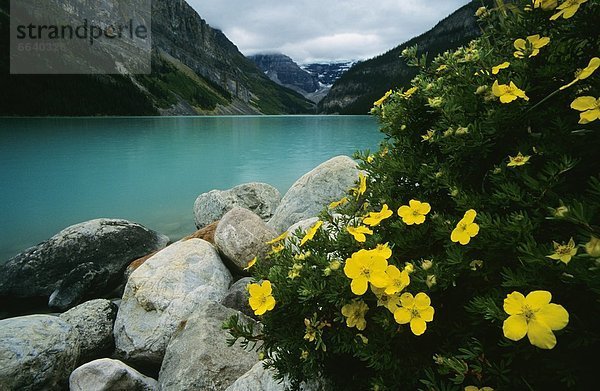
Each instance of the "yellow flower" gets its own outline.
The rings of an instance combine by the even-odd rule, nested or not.
[[[520,153],[519,151],[516,157],[509,156],[509,163],[507,163],[507,167],[516,167],[524,165],[529,161],[530,157],[531,156],[525,156]]]
[[[300,246],[304,245],[308,240],[312,240],[318,229],[322,226],[323,222],[319,220],[312,226],[308,229],[304,237],[301,239]]]
[[[465,213],[463,218],[459,221],[456,227],[451,234],[451,240],[454,242],[458,242],[462,245],[465,245],[469,243],[472,237],[474,237],[478,234],[479,230],[479,226],[474,222],[476,215],[476,210],[470,209]]]
[[[301,353],[300,357],[302,360],[306,360],[309,356],[309,352],[305,350],[302,350]]]
[[[560,11],[550,17],[550,20],[555,20],[562,16],[564,19],[568,19],[572,17],[579,9],[580,5],[588,1],[589,0],[567,0],[561,4],[557,9]]]
[[[347,259],[344,268],[344,272],[347,277],[351,279],[351,289],[354,294],[358,295],[362,295],[367,291],[369,281],[374,286],[380,288],[385,288],[388,284],[388,278],[386,271],[388,265],[387,258],[388,252],[383,248],[378,248],[371,250],[362,249],[352,254],[351,258]],[[388,254],[391,256],[391,249]]]
[[[264,280],[261,285],[254,283],[249,285],[248,290],[250,295],[249,302],[250,306],[256,315],[261,315],[268,311],[272,310],[275,306],[276,302],[272,294],[272,287],[270,281]]]
[[[419,88],[415,86],[410,88],[403,93],[402,92],[402,97],[406,98],[407,99],[411,97],[418,89]]]
[[[254,257],[253,259],[249,261],[247,265],[243,270],[247,271],[248,270],[257,262],[257,257]]]
[[[366,327],[365,315],[369,308],[368,308],[367,304],[359,300],[343,306],[341,310],[343,316],[346,317],[346,323],[349,328],[355,327],[359,330],[363,331]]]
[[[332,270],[338,270],[341,265],[341,262],[338,260],[334,260],[329,263],[329,268]]]
[[[497,74],[498,74],[501,69],[505,69],[509,67],[510,66],[510,62],[504,62],[496,66],[492,67],[492,74],[496,75]]]
[[[576,255],[577,251],[577,248],[572,237],[567,244],[560,244],[556,242],[553,242],[554,252],[553,254],[546,256],[555,260],[559,260],[567,265],[570,262],[572,257]]]
[[[425,202],[421,202],[417,200],[412,199],[409,201],[409,205],[404,205],[399,208],[397,212],[402,219],[405,224],[410,225],[417,224],[422,224],[425,220],[425,215],[430,212],[431,208],[429,204]]]
[[[311,256],[311,252],[310,251],[306,251],[299,254],[294,255],[294,259],[301,261],[302,261]]]
[[[579,124],[586,124],[596,120],[600,118],[600,99],[597,99],[591,96],[582,96],[577,98],[571,103],[570,107],[578,111],[581,111],[580,116]]]
[[[367,163],[371,164],[374,160],[374,155],[369,155],[367,158]]]
[[[378,107],[382,105],[389,97],[392,93],[392,90],[388,90],[384,95],[384,96],[375,102],[374,101],[374,106]]]
[[[370,212],[368,216],[363,219],[363,222],[368,225],[372,227],[376,226],[380,224],[382,220],[389,218],[394,213],[388,208],[387,204],[384,204],[380,212]]]
[[[515,291],[505,297],[503,309],[510,316],[503,322],[503,332],[505,337],[516,342],[527,335],[531,344],[542,349],[552,349],[556,344],[556,339],[552,331],[561,330],[568,324],[569,319],[569,315],[563,306],[556,304],[550,303],[552,297],[550,292],[546,291],[534,291],[529,293],[526,297],[522,294]]]
[[[287,238],[288,234],[288,231],[285,231],[280,235],[273,239],[267,242],[266,243],[266,244],[271,245],[279,242]]]
[[[519,58],[523,58],[528,52],[530,58],[539,54],[539,49],[547,45],[550,41],[550,37],[542,37],[538,34],[527,36],[526,40],[520,38],[514,41],[513,46],[518,50],[513,53],[514,57]]]
[[[426,281],[426,285],[430,288],[435,285],[437,284],[437,280],[435,275],[427,275]]]
[[[565,217],[568,212],[569,212],[569,208],[563,205],[562,205],[554,209],[554,213],[553,213],[555,217]]]
[[[350,189],[356,194],[357,199],[363,194],[366,192],[366,176],[361,172],[359,172],[359,183],[357,188]]]
[[[447,65],[446,64],[442,64],[435,70],[438,72],[440,72],[447,69]]]
[[[558,0],[534,0],[533,8],[540,8],[545,11],[552,10],[556,8],[558,4]]]
[[[476,17],[480,18],[484,17],[488,15],[488,11],[486,7],[482,6],[483,7],[480,7],[476,10],[475,15]]]
[[[517,98],[521,98],[527,101],[529,100],[524,91],[520,89],[511,81],[509,85],[499,84],[497,80],[492,84],[492,91],[493,95],[500,98],[500,103],[509,103],[517,99]]]
[[[393,314],[397,309],[401,307],[400,300],[400,295],[396,293],[392,294],[388,294],[385,292],[386,288],[378,288],[371,286],[372,291],[378,299],[377,304],[379,306],[384,306]]]
[[[410,323],[411,331],[417,336],[422,335],[426,329],[426,322],[430,322],[433,320],[434,310],[430,305],[431,301],[428,295],[420,291],[415,297],[410,293],[405,293],[400,296],[401,306],[394,313],[394,318],[397,323],[402,324]]]
[[[280,243],[277,244],[273,245],[272,246],[272,252],[274,253],[278,253],[282,251],[285,248],[284,244]]]
[[[471,386],[466,386],[464,389],[464,391],[494,391],[494,389],[490,387],[485,387],[479,388],[475,386],[469,385]]]
[[[433,137],[435,136],[436,131],[434,130],[428,130],[426,134],[421,136],[423,140],[423,142],[428,141],[433,141]]]
[[[587,254],[593,257],[600,257],[600,239],[594,236],[592,236],[589,242],[585,244],[585,249]]]
[[[435,108],[439,107],[441,106],[443,102],[443,98],[439,97],[435,97],[431,98],[428,98],[428,103],[430,107]]]
[[[406,262],[404,267],[403,270],[410,274],[414,272],[414,264],[409,262]]]
[[[403,290],[410,282],[410,278],[408,272],[404,270],[400,271],[397,267],[393,265],[389,265],[386,270],[387,275],[389,280],[387,287],[385,289],[385,294],[390,295],[397,293]]]
[[[423,260],[421,263],[421,268],[426,271],[427,270],[428,270],[433,266],[433,262],[430,260]]]
[[[303,268],[303,265],[295,263],[294,263],[290,269],[288,273],[288,278],[292,280],[298,277],[300,277],[300,272]]]
[[[356,241],[363,243],[366,241],[366,234],[370,235],[374,234],[372,230],[365,226],[360,225],[360,226],[355,227],[349,226],[346,227],[346,230],[353,236]]]
[[[349,202],[348,198],[346,197],[344,197],[338,201],[335,201],[329,204],[329,209],[334,209],[345,204]]]
[[[575,73],[575,79],[571,82],[559,88],[563,90],[571,86],[580,80],[586,79],[593,74],[598,67],[600,67],[600,57],[593,57],[589,62],[587,67],[583,69],[579,70]]]

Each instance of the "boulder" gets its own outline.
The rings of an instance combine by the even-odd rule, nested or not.
[[[105,299],[95,299],[79,305],[60,315],[60,318],[73,326],[78,332],[80,336],[80,362],[86,362],[103,356],[110,355],[114,350],[113,327],[117,312],[117,306],[110,301]]]
[[[215,231],[218,225],[219,221],[214,221],[214,222],[200,229],[194,233],[182,239],[185,240],[195,238],[202,239],[214,245],[214,237]]]
[[[280,381],[274,379],[275,372],[271,369],[265,369],[263,362],[258,362],[246,373],[239,378],[231,385],[225,391],[287,391],[292,386],[288,380]],[[299,387],[299,391],[313,391],[330,389],[330,387],[325,387],[323,382],[313,381],[307,382],[302,382]]]
[[[66,388],[69,375],[77,365],[80,349],[79,335],[73,326],[56,316],[44,315],[31,315],[0,320],[0,390],[11,391],[61,390]]]
[[[248,262],[257,256],[261,258],[267,255],[270,250],[270,246],[265,243],[276,237],[277,233],[273,229],[269,227],[254,213],[244,208],[235,207],[224,215],[220,221],[215,232],[215,243],[220,252],[230,261],[235,271],[240,271],[247,266]]]
[[[264,368],[263,362],[258,362],[246,373],[239,378],[231,385],[225,391],[285,391],[289,385],[287,382],[275,380],[273,370]]]
[[[51,297],[50,303],[51,307],[62,311],[80,303],[83,299],[102,297],[117,287],[123,278],[123,272],[127,265],[133,260],[165,246],[169,239],[165,236],[150,230],[141,225],[124,220],[96,219],[68,227],[49,239],[12,258],[6,263],[0,266],[0,297],[20,298]]]
[[[227,212],[235,207],[240,207],[248,209],[252,211],[262,219],[266,221],[272,216],[280,201],[281,196],[278,190],[272,186],[264,183],[249,183],[240,185],[228,190],[214,190],[201,194],[196,200],[194,204],[194,211],[195,221],[197,228],[202,228],[219,219]]]
[[[225,296],[232,280],[231,274],[221,261],[214,247],[207,242],[200,239],[191,239],[177,242],[154,255],[133,272],[128,280],[115,322],[114,333],[117,354],[126,359],[153,365],[160,364],[168,341],[181,322],[186,319],[197,306],[207,301],[219,301]]]
[[[278,233],[282,232],[292,225],[301,220],[316,216],[330,203],[339,199],[346,195],[347,191],[354,186],[358,178],[359,171],[355,162],[349,156],[337,156],[323,163],[297,180],[284,196],[268,223],[270,227],[274,228]]]
[[[253,311],[250,306],[248,301],[249,299],[249,294],[246,286],[252,282],[253,278],[249,277],[244,277],[232,284],[228,291],[226,295],[222,300],[221,303],[223,306],[237,310],[251,317],[255,316]]]
[[[139,391],[153,391],[158,389],[157,381],[144,375],[120,361],[107,358],[103,358],[84,364],[73,371],[69,378],[69,391],[111,391],[116,390]]]
[[[226,341],[229,335],[228,331],[222,328],[222,324],[233,315],[238,314],[244,322],[255,322],[236,311],[225,307],[217,303],[207,303],[185,322],[169,343],[160,371],[158,382],[161,390],[202,390],[219,391],[224,390],[250,369],[259,360],[256,351],[248,351],[244,349],[237,342],[233,347],[228,347]]]

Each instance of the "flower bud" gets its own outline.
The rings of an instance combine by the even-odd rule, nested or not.
[[[430,260],[423,260],[421,264],[421,268],[424,270],[428,270],[433,266],[433,262]]]
[[[600,257],[600,239],[594,236],[592,236],[589,242],[585,244],[585,249],[587,253],[591,256],[596,258]]]

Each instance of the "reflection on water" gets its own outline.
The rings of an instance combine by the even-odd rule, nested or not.
[[[331,157],[342,154],[351,155],[355,150],[376,149],[382,137],[373,118],[362,116],[246,116],[242,117],[96,118],[28,119],[0,119],[0,181],[2,188],[0,199],[0,263],[20,251],[49,237],[69,225],[99,217],[122,218],[141,223],[175,239],[194,231],[192,208],[195,198],[201,193],[214,189],[226,189],[242,183],[256,181],[270,183],[284,193],[298,177]]]

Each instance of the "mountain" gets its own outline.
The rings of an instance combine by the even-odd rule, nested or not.
[[[294,90],[302,94],[316,92],[319,88],[318,80],[311,74],[302,68],[289,57],[283,54],[276,53],[272,54],[260,54],[248,56],[271,80],[279,84]]]
[[[211,27],[183,0],[153,0],[151,12],[152,22],[152,72],[148,75],[135,74],[61,75],[9,75],[9,56],[0,57],[0,90],[4,91],[0,99],[0,115],[157,115],[236,114],[288,114],[309,113],[314,111],[314,104],[299,94],[273,82],[260,71],[252,61],[248,60],[222,32]],[[0,49],[4,53],[9,53],[9,0],[0,0]]]
[[[341,76],[334,84],[325,98],[319,102],[318,108],[319,112],[326,113],[355,114],[367,114],[376,100],[383,96],[387,90],[409,85],[410,81],[416,74],[416,70],[406,65],[400,57],[402,50],[413,45],[418,45],[420,53],[428,53],[428,58],[432,58],[436,55],[450,49],[456,48],[467,43],[481,33],[474,13],[481,5],[481,1],[472,1],[441,21],[429,31],[404,43],[377,57],[356,64]]]
[[[307,64],[300,66],[289,57],[283,54],[277,53],[269,53],[253,55],[248,57],[273,81],[283,86],[291,89],[301,94],[306,98],[317,103],[326,96],[335,81],[355,63],[348,61],[343,62],[321,63]]]
[[[338,62],[324,63],[315,63],[303,65],[302,68],[317,78],[322,85],[331,87],[338,79],[356,63],[355,61],[336,61]]]

